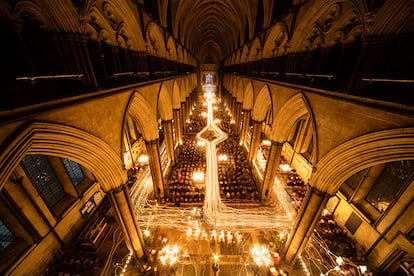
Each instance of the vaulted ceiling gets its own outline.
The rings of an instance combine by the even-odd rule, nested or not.
[[[268,17],[263,14],[263,5],[273,5],[273,1],[263,1],[243,0],[164,0],[164,12],[171,12],[172,30],[174,37],[179,38],[181,43],[195,55],[199,60],[203,60],[207,56],[211,56],[215,61],[219,61],[234,50],[238,48],[250,39],[254,37],[254,32],[257,24],[256,19],[259,10],[261,10],[259,26],[263,30],[263,17]],[[264,10],[272,11],[273,7],[269,7]],[[159,7],[162,13],[163,8]]]

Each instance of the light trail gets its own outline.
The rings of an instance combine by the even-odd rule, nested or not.
[[[259,207],[239,209],[227,206],[221,201],[218,177],[217,153],[216,146],[228,138],[228,134],[220,129],[214,122],[212,105],[214,100],[212,93],[206,93],[208,113],[207,114],[207,126],[195,136],[200,140],[205,142],[206,146],[206,160],[205,197],[202,209],[175,207],[157,204],[148,200],[153,188],[149,168],[146,174],[131,191],[131,199],[134,204],[137,217],[141,227],[150,228],[167,228],[176,229],[186,233],[188,228],[200,227],[200,220],[203,227],[209,231],[215,229],[229,231],[235,230],[239,231],[252,232],[256,230],[265,230],[283,232],[288,232],[293,223],[296,213],[291,205],[291,200],[281,184],[276,181],[273,187],[274,198],[277,199],[273,207],[268,207],[263,206]],[[213,139],[204,138],[203,134],[208,133],[214,133]]]

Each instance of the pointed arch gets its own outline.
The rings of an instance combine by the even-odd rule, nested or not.
[[[238,82],[238,86],[236,90],[236,100],[239,104],[240,103],[243,101],[243,95],[244,91],[243,86],[243,79],[240,78]]]
[[[278,22],[273,26],[271,27],[267,33],[266,41],[265,42],[263,48],[262,54],[262,58],[271,58],[275,55],[282,55],[283,53],[282,48],[287,44],[289,36],[288,29],[287,25],[283,22]]]
[[[183,49],[180,43],[177,48],[177,61],[181,63],[183,63]]]
[[[335,194],[344,181],[351,176],[361,170],[383,163],[404,160],[414,160],[414,127],[408,128],[390,129],[367,134],[350,140],[336,147],[323,157],[316,165],[316,170],[312,175],[310,179],[311,185],[321,191],[331,194]]]
[[[245,89],[243,97],[243,109],[248,110],[252,110],[253,106],[253,86],[252,81],[249,81]]]
[[[173,84],[173,90],[172,101],[173,109],[180,109],[180,88],[179,84],[177,80],[175,80]]]
[[[235,56],[235,60],[234,64],[238,64],[242,63],[241,57],[242,55],[242,48],[240,48],[236,51]]]
[[[248,61],[248,57],[250,50],[249,52],[249,48],[248,44],[245,44],[241,51],[240,62],[241,63],[245,63]]]
[[[62,125],[43,122],[34,122],[18,134],[16,138],[11,142],[1,154],[0,163],[0,184],[5,183],[7,179],[18,165],[25,155],[30,154],[39,154],[55,156],[70,159],[80,164],[89,170],[96,178],[105,192],[108,192],[126,183],[127,177],[123,167],[123,163],[118,155],[106,142],[95,136],[87,132],[73,127]]]
[[[273,134],[273,138],[277,141],[281,142],[285,141],[288,135],[291,128],[295,126],[296,122],[300,119],[308,115],[312,115],[308,106],[307,101],[305,97],[302,93],[297,93],[286,102],[277,113],[275,116],[274,125],[275,128]],[[313,116],[312,117],[312,126],[315,127]]]
[[[262,43],[259,37],[256,37],[252,42],[250,48],[248,57],[248,61],[256,61],[261,59],[262,53]]]
[[[151,54],[161,57],[166,57],[167,55],[166,46],[164,37],[164,33],[160,26],[155,23],[153,21],[148,24],[146,34],[146,38],[152,48],[153,52]]]
[[[177,50],[176,46],[175,41],[172,36],[169,36],[168,40],[167,41],[167,50],[168,56],[166,57],[170,60],[176,61],[177,59]]]
[[[127,114],[131,115],[137,122],[138,128],[143,137],[145,141],[150,141],[154,140],[158,138],[158,129],[157,122],[156,113],[145,99],[139,92],[135,91],[131,97],[128,108]]]
[[[346,41],[351,41],[365,35],[366,29],[364,17],[367,11],[367,7],[365,1],[333,1],[326,0],[314,2],[314,4],[299,22],[290,43],[289,51],[294,52],[302,51],[306,49],[314,49],[321,46],[331,46],[338,40],[343,42]],[[347,30],[345,34],[343,30]]]
[[[167,88],[164,83],[162,84],[161,85],[160,90],[158,96],[158,111],[162,120],[170,120],[174,117],[172,112],[173,110],[171,98],[170,94]]]
[[[260,91],[256,99],[253,107],[252,118],[254,120],[258,121],[262,121],[265,119],[267,112],[269,108],[272,108],[272,103],[270,91],[268,86],[266,83]]]

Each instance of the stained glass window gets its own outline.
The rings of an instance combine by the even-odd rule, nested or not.
[[[12,244],[15,239],[15,237],[13,234],[7,227],[3,222],[4,221],[0,220],[0,252],[4,251],[4,250]]]
[[[394,200],[397,198],[399,193],[404,186],[411,182],[413,177],[414,171],[414,160],[408,160],[404,161],[399,161],[387,163],[385,167],[367,196],[366,200],[379,210],[380,212],[384,212],[392,202]]]
[[[54,171],[51,166],[46,156],[40,155],[27,155],[23,158],[22,163],[45,202],[51,207],[55,205],[64,198],[66,194],[62,186],[56,176]]]
[[[71,179],[73,184],[76,186],[85,178],[84,174],[80,165],[74,161],[73,161],[69,159],[63,158],[61,159],[69,176]]]

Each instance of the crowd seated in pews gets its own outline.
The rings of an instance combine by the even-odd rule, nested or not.
[[[301,178],[300,178],[295,169],[291,169],[287,174],[280,174],[280,177],[284,177],[284,181],[286,184],[285,189],[291,197],[293,201],[295,209],[299,211],[307,190],[307,187]]]
[[[237,204],[242,203],[260,203],[260,195],[257,189],[251,172],[248,165],[247,159],[242,148],[237,142],[230,138],[217,146],[217,155],[227,155],[227,160],[219,161],[218,168],[220,191],[220,195],[222,199],[226,204],[235,203]]]
[[[347,231],[338,225],[331,214],[326,214],[322,215],[315,229],[318,233],[323,239],[327,245],[330,251],[332,251],[335,255],[339,256],[344,257],[349,260],[356,264],[362,264],[366,263],[364,256],[366,250],[362,247],[357,245],[354,240],[347,235]]]
[[[183,145],[180,146],[176,164],[173,168],[168,181],[168,192],[165,201],[166,204],[180,206],[184,204],[189,204],[202,205],[205,197],[205,180],[194,180],[194,173],[206,173],[206,167],[205,148],[197,146],[195,139],[185,139]]]

